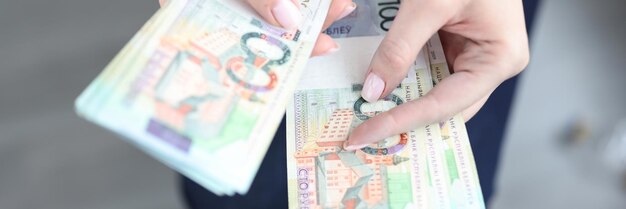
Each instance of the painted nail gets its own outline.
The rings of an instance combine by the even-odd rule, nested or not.
[[[378,100],[382,93],[385,87],[385,84],[383,80],[373,72],[370,72],[366,79],[361,95],[365,100],[371,103],[375,102]]]
[[[325,52],[321,54],[317,55],[320,56],[325,56],[331,54],[340,50],[340,47],[336,42],[334,47],[329,49]]]
[[[353,2],[351,4],[345,7],[343,11],[337,18],[337,20],[342,19],[349,15],[350,14],[357,8],[357,4]]]
[[[297,29],[300,25],[302,21],[302,15],[300,11],[296,5],[292,1],[288,0],[278,0],[275,7],[272,10],[273,15],[279,24],[286,29],[290,30]]]

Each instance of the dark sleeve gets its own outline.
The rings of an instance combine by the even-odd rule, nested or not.
[[[494,178],[496,173],[503,137],[508,120],[513,97],[516,89],[518,77],[523,75],[523,73],[502,83],[492,94],[480,111],[467,123],[467,127],[478,171],[480,182],[486,203],[492,195],[494,186],[493,187]],[[540,0],[523,0],[526,24],[528,35],[532,30],[535,16]]]

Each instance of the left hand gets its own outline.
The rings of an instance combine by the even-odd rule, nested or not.
[[[256,10],[258,14],[270,24],[287,29],[291,29],[299,27],[303,18],[300,13],[299,4],[297,0],[246,0],[249,5]],[[350,0],[333,0],[323,26],[323,30],[329,27],[333,22],[346,16],[356,9],[356,4]],[[321,33],[318,37],[311,56],[322,56],[339,50],[339,45],[329,36],[327,34]],[[170,0],[159,0],[160,5],[162,6]]]

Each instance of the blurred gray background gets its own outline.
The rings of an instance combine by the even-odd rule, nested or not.
[[[175,209],[184,207],[174,172],[108,132],[77,117],[73,110],[73,100],[102,69],[158,7],[157,0],[124,1],[120,0],[81,1],[76,0],[41,1],[29,0],[0,0],[0,208],[41,208],[54,209],[83,208],[118,208]],[[602,156],[604,145],[617,121],[626,117],[626,23],[626,2],[619,0],[592,1],[578,0],[546,0],[541,7],[532,39],[531,64],[520,81],[504,145],[495,198],[489,205],[493,208],[626,208],[626,195],[619,171],[604,165]],[[590,133],[582,142],[574,144],[563,142],[573,121],[583,121]]]

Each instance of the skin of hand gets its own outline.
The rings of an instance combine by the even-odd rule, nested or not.
[[[270,24],[287,29],[294,29],[299,27],[302,22],[302,15],[300,11],[300,3],[296,0],[246,0],[249,5],[262,17]],[[357,5],[350,0],[333,0],[323,26],[323,29],[328,28],[334,21],[345,17],[354,11]],[[318,37],[311,56],[322,56],[339,50],[339,45],[329,36],[327,34],[321,33]],[[165,5],[170,0],[158,0],[161,6]]]
[[[498,85],[507,79],[521,72],[529,62],[529,54],[528,43],[521,0],[403,0],[396,16],[393,24],[372,58],[361,96],[369,102],[374,102],[389,95],[406,75],[410,66],[425,43],[435,32],[439,31],[448,64],[453,74],[445,79],[422,98],[401,105],[368,120],[354,129],[344,145],[345,150],[356,150],[382,139],[426,125],[445,120],[457,113],[462,113],[465,120],[469,120],[483,105]],[[246,0],[268,23],[288,29],[297,28],[302,21],[297,0]],[[356,9],[356,5],[350,0],[333,0],[323,28],[327,28],[333,22],[346,16]],[[339,50],[339,46],[328,35],[321,33],[311,56],[325,55]],[[162,6],[168,0],[159,0]]]
[[[371,118],[355,128],[344,145],[345,150],[356,150],[388,137],[430,124],[446,120],[460,112],[468,121],[484,104],[496,87],[506,80],[521,72],[529,62],[529,51],[522,4],[522,0],[403,0],[390,29],[372,58],[361,96],[368,102],[374,102],[390,94],[406,75],[421,48],[434,33],[439,31],[449,67],[454,72],[421,98],[398,106]]]

